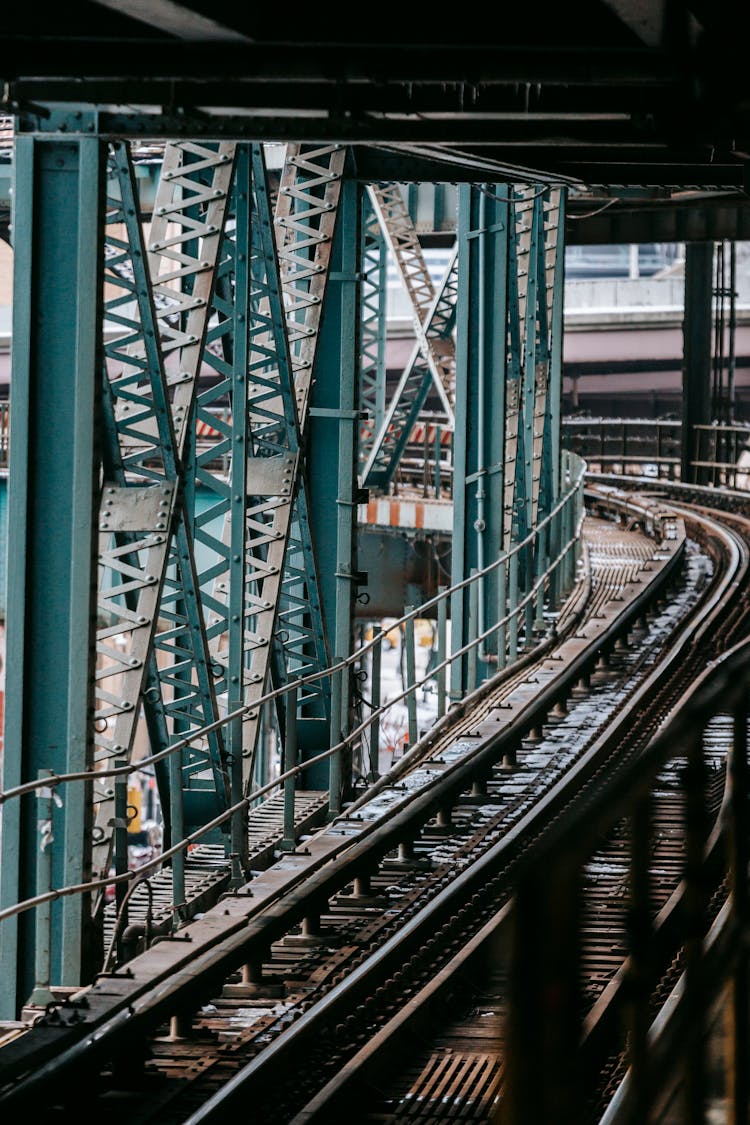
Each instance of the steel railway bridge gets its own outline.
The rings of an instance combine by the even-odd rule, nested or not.
[[[11,241],[14,261],[4,742],[0,850],[0,1103],[15,1120],[35,1110],[54,1120],[226,1121],[252,1107],[257,1121],[507,1120],[511,1123],[748,1120],[748,685],[750,681],[750,502],[724,355],[711,316],[714,241],[747,237],[750,134],[737,37],[725,4],[591,0],[532,29],[520,8],[429,34],[402,12],[390,34],[366,43],[321,14],[262,13],[186,0],[88,0],[58,13],[14,12],[6,21],[0,65],[4,112],[13,118]],[[625,423],[561,423],[563,274],[566,237],[579,242],[686,241],[683,417],[677,434],[640,427],[636,450]],[[165,838],[156,855],[132,866],[133,777],[154,786]],[[386,364],[388,262],[408,296],[413,346],[396,377]],[[388,667],[391,631],[376,622],[395,614],[401,671]],[[709,371],[715,371],[724,413],[715,426]],[[438,277],[426,250],[438,243],[446,254]],[[383,753],[398,720],[401,757]],[[405,572],[404,539],[418,545]],[[647,462],[660,479],[631,475]]]

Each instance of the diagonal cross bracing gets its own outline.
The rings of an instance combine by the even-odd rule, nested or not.
[[[435,302],[436,294],[413,223],[398,184],[368,186],[368,193],[387,243],[394,256],[398,270],[411,302],[415,333],[425,361],[433,377],[435,389],[439,396],[450,427],[454,424],[453,404],[455,375],[455,348],[451,334],[440,336],[437,323],[429,333],[427,328]]]
[[[109,200],[106,232],[105,351],[104,419],[105,423],[104,478],[100,510],[98,663],[95,694],[95,762],[131,757],[142,695],[151,733],[166,739],[218,717],[202,615],[189,521],[182,489],[182,463],[187,449],[211,297],[233,165],[234,145],[167,145],[147,251],[144,247],[130,157],[122,144],[114,146],[112,162],[120,197]],[[106,871],[111,850],[113,795],[110,785],[95,785],[94,866]],[[224,785],[220,736],[214,736],[187,758],[187,773],[208,767],[217,791]]]
[[[360,477],[364,481],[364,466],[367,462],[375,440],[380,433],[386,409],[386,330],[387,308],[387,266],[386,243],[368,195],[363,192],[362,203],[362,228],[360,326],[361,353],[359,398],[362,420],[359,437],[359,454]]]
[[[364,486],[387,487],[394,475],[404,449],[410,438],[425,401],[434,383],[433,370],[424,357],[424,344],[418,339],[405,367],[369,453],[362,472]],[[424,324],[424,338],[441,348],[448,344],[451,350],[454,376],[455,368],[452,334],[454,326],[458,279],[458,249],[455,245],[427,314]],[[454,396],[454,384],[451,383],[451,402]]]
[[[260,330],[252,335],[247,419],[250,446],[247,483],[245,602],[247,673],[244,700],[250,709],[243,725],[243,772],[245,792],[251,789],[260,713],[253,705],[267,687],[273,651],[282,648],[287,671],[299,675],[314,661],[322,667],[326,661],[320,603],[311,548],[302,470],[309,401],[345,156],[342,146],[291,145],[288,149],[277,202],[274,239],[270,222],[259,222],[259,251],[267,266],[259,271],[257,300],[253,303],[253,322]],[[265,180],[258,169],[256,188],[259,210],[266,206]],[[274,267],[278,257],[278,281]]]

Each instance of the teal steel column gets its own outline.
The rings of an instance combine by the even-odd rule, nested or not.
[[[15,235],[12,406],[13,451],[10,463],[7,648],[4,789],[36,778],[43,768],[63,772],[86,769],[91,759],[89,712],[94,664],[95,489],[98,482],[95,447],[96,398],[102,359],[98,345],[101,292],[100,253],[104,153],[98,139],[48,139],[19,135],[16,140],[14,210]],[[34,894],[37,839],[35,800],[29,796],[4,808],[0,868],[0,900],[4,906]],[[53,886],[82,881],[87,875],[91,845],[89,804],[84,784],[66,787],[64,806],[57,810],[52,875]],[[52,907],[51,982],[72,985],[85,980],[92,951],[87,926],[91,903],[79,896]],[[29,912],[0,926],[0,966],[3,982],[0,1016],[13,1019],[34,985],[34,916]]]
[[[454,440],[452,582],[457,583],[497,558],[503,544],[503,482],[507,298],[508,230],[507,188],[495,185],[480,188],[463,185],[459,190],[458,244],[459,254],[457,316],[455,431]],[[498,571],[479,581],[477,627],[479,634],[496,621]],[[469,591],[457,591],[451,598],[451,641],[453,652],[468,642]],[[497,666],[480,657],[497,654],[497,637],[493,635],[483,647],[477,666],[478,680],[486,678]],[[467,658],[463,659],[462,687],[466,688]]]
[[[563,349],[564,327],[563,323],[565,267],[565,221],[567,194],[565,189],[560,189],[560,197],[555,260],[552,275],[552,291],[549,298],[550,310],[550,367],[547,409],[549,421],[550,493],[550,508],[561,495],[560,471],[561,438]],[[550,554],[554,556],[554,546],[550,544]]]
[[[351,651],[354,601],[358,576],[356,569],[357,440],[358,436],[359,315],[360,203],[358,183],[347,179],[342,183],[338,217],[332,246],[331,267],[322,319],[311,398],[307,464],[310,493],[310,529],[318,560],[324,617],[328,625],[332,652],[346,655]],[[349,709],[349,677],[344,675],[341,692],[340,716],[332,715],[332,727],[338,730]],[[305,784],[323,788],[329,783],[326,766],[311,769]],[[345,790],[348,783],[348,761],[344,763],[342,782]]]

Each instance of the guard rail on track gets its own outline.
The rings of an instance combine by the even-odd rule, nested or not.
[[[676,1091],[683,1103],[678,1119],[693,1123],[706,1121],[709,1023],[716,1000],[729,989],[726,1040],[728,1122],[747,1121],[748,995],[748,801],[747,732],[749,719],[750,652],[744,644],[705,674],[697,693],[644,752],[545,834],[519,870],[513,914],[514,935],[510,974],[507,1120],[514,1125],[528,1125],[541,1121],[578,1122],[587,1120],[596,1015],[584,1016],[579,968],[584,867],[604,838],[621,822],[627,825],[630,862],[628,897],[629,956],[625,978],[613,1003],[626,1028],[630,1068],[603,1120],[608,1124],[656,1120]],[[666,921],[663,913],[654,918],[650,904],[651,806],[661,772],[668,763],[682,758],[685,848],[684,893]],[[733,739],[728,765],[730,781],[717,829],[711,834],[706,798],[708,779],[702,734],[714,715],[732,715]],[[726,900],[707,933],[708,891],[720,851],[726,854]],[[654,1020],[654,990],[669,961],[679,963],[683,972],[666,1006]]]

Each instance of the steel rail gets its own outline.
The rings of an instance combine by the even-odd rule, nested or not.
[[[384,855],[443,804],[451,800],[471,783],[473,776],[487,770],[506,738],[516,738],[534,724],[535,717],[546,714],[560,696],[561,686],[557,683],[544,692],[536,707],[520,718],[503,738],[495,740],[469,763],[465,763],[448,770],[433,787],[387,824],[374,829],[335,863],[329,863],[305,883],[248,925],[237,928],[212,950],[201,953],[197,961],[159,984],[156,990],[139,998],[133,992],[120,1003],[129,1007],[130,1019],[120,1011],[113,1012],[104,1024],[81,1028],[69,1037],[81,1040],[65,1050],[61,1041],[57,1045],[57,1057],[36,1070],[34,1076],[20,1083],[9,1093],[12,1103],[33,1091],[40,1081],[44,1082],[78,1062],[90,1063],[94,1055],[112,1048],[114,1041],[127,1034],[128,1039],[143,1032],[144,1020],[151,1027],[176,1008],[194,1003],[196,994],[210,995],[212,984],[247,958],[253,945],[260,949],[286,932],[290,926],[310,912],[312,902],[325,899],[352,880],[363,867],[370,868],[376,855]],[[627,619],[610,628],[603,640],[612,645],[619,630],[644,612],[645,592],[631,606]],[[590,652],[573,662],[568,670],[567,682],[575,682],[596,656]],[[514,830],[505,846],[509,848],[518,833]]]
[[[245,957],[253,937],[260,946],[281,935],[300,918],[305,916],[308,897],[326,898],[352,879],[361,866],[370,866],[375,854],[384,855],[432,815],[435,810],[471,783],[472,775],[486,770],[508,740],[516,739],[533,726],[538,716],[549,711],[564,689],[556,683],[543,692],[538,703],[515,721],[504,736],[490,741],[485,750],[470,763],[460,763],[448,768],[434,786],[384,826],[364,829],[359,845],[350,846],[340,861],[315,874],[306,882],[304,890],[295,891],[279,906],[266,910],[262,918],[251,920],[250,924],[226,936],[207,957],[206,970],[215,962],[216,974],[221,975]],[[603,634],[602,642],[614,644],[618,631],[626,628],[642,611],[649,594],[645,591],[622,617]],[[174,1005],[195,987],[195,966],[183,978],[166,984],[164,1003]],[[110,1034],[119,1034],[123,1022],[118,1014],[106,1019],[106,1027],[99,1025],[91,1040],[101,1046]],[[594,651],[580,656],[568,669],[568,682],[572,683],[595,658]],[[140,994],[135,986],[121,1002],[133,1007]],[[160,1018],[165,1009],[161,1002],[148,1019],[151,1023]],[[63,1067],[63,1051],[52,1064],[55,1071]],[[678,563],[674,558],[666,574]],[[79,1028],[79,1034],[85,1034],[88,1028]]]
[[[434,1019],[445,1018],[440,1002],[456,988],[456,977],[474,981],[497,953],[502,935],[511,918],[511,902],[509,898],[479,932],[470,938],[456,955],[386,1023],[292,1119],[291,1125],[310,1125],[314,1123],[347,1118],[365,1081],[382,1088],[387,1068],[398,1050],[406,1049],[415,1033],[427,1041],[434,1036]],[[627,970],[626,962],[595,1004],[586,1020],[584,1045],[590,1053],[597,1048],[601,1051],[600,1040],[616,1012]],[[672,952],[669,942],[679,917],[685,890],[684,880],[674,890],[656,918],[654,939],[659,945],[659,956],[665,971]],[[689,713],[705,688],[726,677],[725,666],[739,655],[750,651],[750,638],[746,638],[702,672],[684,694],[683,702]],[[706,625],[715,618],[727,600],[731,600],[742,575],[747,576],[750,556],[746,545],[738,545],[734,563],[725,577],[721,594],[714,597],[708,609]],[[723,831],[718,815],[705,852],[714,872],[719,868]],[[208,1109],[222,1104],[222,1092],[190,1119],[189,1125],[201,1125],[217,1119]],[[559,783],[557,796],[550,801],[548,818],[551,823],[559,822],[562,810],[558,806],[559,795],[569,788],[571,777],[567,776]],[[674,718],[663,726],[644,752],[649,753],[651,743],[668,739],[675,722]],[[632,712],[639,707],[629,705],[617,724],[621,727],[629,722]],[[696,648],[699,643],[691,633],[687,639],[688,644]],[[608,749],[597,753],[597,760],[608,757]],[[506,840],[495,846],[501,852],[507,847]],[[433,926],[439,925],[440,918],[433,918]],[[613,741],[605,735],[605,747]],[[595,770],[599,770],[598,762],[591,762]],[[645,684],[641,692],[651,690]]]
[[[510,895],[509,881],[513,869],[531,845],[580,798],[582,792],[596,776],[637,715],[692,646],[692,622],[685,622],[664,660],[651,672],[616,718],[612,727],[595,742],[555,785],[536,802],[533,809],[472,865],[461,872],[417,915],[351,975],[285,1031],[264,1052],[251,1061],[190,1117],[186,1125],[206,1125],[226,1119],[226,1115],[242,1106],[251,1083],[255,1097],[276,1083],[293,1053],[297,1058],[305,1043],[311,1042],[324,1024],[340,1018],[348,986],[351,1006],[360,1002],[368,980],[369,995],[441,927],[458,915],[472,895],[495,901],[503,881],[505,894]],[[734,536],[717,529],[728,549],[731,562],[700,616],[715,620],[722,610],[740,569],[747,575],[750,558],[739,549]],[[549,695],[546,707],[539,709],[546,713],[560,692],[558,688]],[[571,682],[581,677],[579,666]]]

